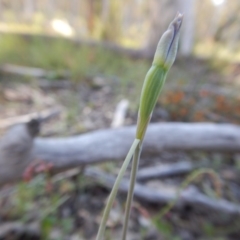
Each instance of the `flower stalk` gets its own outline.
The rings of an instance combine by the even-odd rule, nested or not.
[[[107,220],[121,180],[132,157],[134,155],[131,172],[130,183],[126,205],[126,210],[121,240],[126,240],[129,219],[131,207],[138,168],[142,145],[148,124],[151,118],[153,110],[156,104],[157,100],[165,82],[166,76],[176,57],[179,38],[179,32],[181,27],[183,16],[179,12],[161,38],[158,44],[151,68],[149,70],[145,78],[141,94],[136,133],[135,139],[119,173],[109,198],[103,216],[102,220],[96,240],[102,240],[104,233]]]
[[[159,41],[152,65],[145,78],[140,99],[140,104],[138,116],[138,121],[137,125],[136,138],[140,140],[140,142],[135,151],[132,167],[129,190],[127,198],[126,209],[125,217],[124,222],[122,234],[122,240],[126,240],[128,224],[130,213],[136,179],[141,151],[141,147],[147,128],[149,122],[151,118],[153,110],[156,104],[157,100],[165,82],[166,76],[174,61],[176,57],[179,38],[179,31],[182,23],[183,15],[178,13],[174,20],[170,24],[167,30],[163,35]]]
[[[100,240],[103,239],[108,218],[109,214],[116,196],[119,186],[125,172],[134,153],[139,143],[139,139],[135,139],[126,157],[117,177],[111,192],[106,205],[101,222],[98,232],[96,240]]]

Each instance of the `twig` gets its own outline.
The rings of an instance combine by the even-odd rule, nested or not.
[[[61,109],[59,107],[55,107],[50,109],[44,110],[40,112],[34,112],[29,114],[13,117],[8,118],[0,120],[0,129],[4,129],[11,126],[15,124],[27,122],[34,118],[36,118],[40,120],[41,121],[45,121],[51,118],[55,117],[60,114]]]
[[[193,207],[193,208],[204,209],[208,211],[215,211],[227,214],[233,216],[240,216],[240,205],[233,203],[223,199],[214,199],[207,196],[199,192],[193,187],[189,187],[181,192],[177,201],[176,202],[175,208],[181,208],[182,206],[189,205]],[[156,204],[167,204],[175,200],[178,193],[177,189],[169,191],[167,187],[163,190],[152,189],[143,185],[136,183],[134,191],[134,195],[139,199],[146,202]],[[86,169],[84,174],[89,177],[93,178],[97,182],[110,189],[112,188],[115,177],[104,172],[94,169]],[[127,179],[123,179],[119,187],[119,191],[126,194],[128,192],[129,182]]]
[[[129,101],[125,99],[124,99],[120,101],[117,106],[114,114],[113,120],[111,126],[113,128],[117,128],[123,126],[125,118],[129,103]]]
[[[45,77],[49,72],[43,69],[39,68],[28,67],[15,65],[11,64],[5,64],[0,67],[0,71],[7,73],[30,76],[38,78]]]
[[[0,71],[5,73],[19,75],[26,76],[30,76],[36,78],[42,78],[53,75],[56,73],[54,71],[50,71],[40,68],[29,67],[16,65],[12,64],[5,64],[1,66],[0,67]],[[63,71],[61,75],[62,75],[66,77],[70,76],[68,71]]]
[[[164,178],[171,177],[173,176],[186,174],[190,172],[196,168],[200,166],[196,164],[192,164],[191,162],[183,161],[185,162],[179,162],[171,164],[162,164],[159,166],[153,166],[146,168],[140,169],[137,176],[137,180],[140,181],[144,181],[156,178]]]

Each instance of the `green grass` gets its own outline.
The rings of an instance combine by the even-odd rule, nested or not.
[[[150,62],[146,60],[133,60],[115,53],[109,50],[98,47],[91,47],[84,45],[78,45],[67,39],[61,38],[46,38],[37,36],[25,37],[15,34],[6,34],[1,36],[0,41],[0,64],[14,64],[22,66],[35,67],[41,68],[55,72],[54,76],[49,77],[50,80],[56,80],[63,71],[67,70],[70,74],[70,80],[76,82],[88,82],[89,77],[98,76],[102,76],[106,79],[106,83],[112,86],[116,95],[127,96],[135,108],[135,99],[138,103],[138,98],[136,98],[139,94],[145,75],[150,65]]]
[[[149,67],[150,63],[143,60],[134,61],[118,55],[108,50],[97,47],[90,47],[77,45],[66,39],[46,39],[37,36],[26,39],[23,37],[16,35],[2,35],[0,41],[0,64],[9,63],[43,68],[56,71],[66,69],[72,73],[73,79],[77,80],[81,80],[81,78],[91,75],[101,74],[109,76],[119,76],[123,81],[127,79],[133,80],[131,79],[141,80]]]

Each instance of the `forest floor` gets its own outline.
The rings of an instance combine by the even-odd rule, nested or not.
[[[0,122],[27,114],[56,108],[60,109],[60,113],[56,116],[43,123],[40,135],[44,137],[57,136],[69,136],[104,128],[110,128],[117,104],[124,99],[130,102],[125,119],[124,125],[132,125],[136,123],[139,94],[145,74],[150,64],[147,60],[128,60],[111,53],[104,54],[86,49],[84,51],[91,63],[81,60],[78,64],[82,72],[74,71],[58,59],[64,54],[60,43],[58,47],[60,56],[47,56],[49,63],[41,63],[39,55],[35,57],[36,62],[32,64],[17,57],[25,53],[16,51],[14,56],[5,49],[0,58],[1,63],[8,63],[54,70],[53,75],[40,78],[22,77],[2,72],[0,80],[0,109],[1,117]],[[20,182],[14,187],[15,191],[8,197],[0,198],[0,221],[2,226],[17,222],[25,225],[40,224],[42,239],[56,240],[65,239],[94,239],[109,190],[101,184],[86,176],[81,171],[76,175],[54,183],[48,173],[37,176],[29,183]],[[190,59],[178,59],[170,72],[163,92],[160,97],[152,118],[152,122],[209,122],[240,124],[239,86],[240,82],[240,64],[209,61],[192,58]],[[214,212],[207,212],[197,211],[188,206],[178,209],[172,208],[163,217],[159,218],[164,206],[160,204],[153,204],[135,199],[131,216],[129,240],[149,239],[154,240],[175,240],[240,239],[239,217],[231,217]],[[170,164],[186,160],[194,163],[199,162],[208,163],[208,167],[219,173],[222,183],[223,198],[236,203],[240,204],[240,155],[199,152],[188,153],[180,152],[164,152],[159,156],[147,156],[141,160],[140,169],[150,166],[165,164]],[[124,208],[125,194],[120,193],[115,203],[109,219],[106,239],[119,239]],[[168,191],[178,188],[187,176],[182,175],[160,179],[152,179],[144,183],[147,186]],[[190,185],[197,188],[208,196],[215,196],[214,184],[209,176],[205,175],[197,178]],[[96,167],[116,176],[120,163],[107,162]],[[103,66],[95,62],[96,55],[100,55]],[[67,62],[77,68],[74,64],[70,57]],[[0,126],[0,132],[4,133],[7,129]],[[27,235],[22,235],[19,239],[28,239]],[[31,50],[33,58],[36,50]],[[13,239],[11,234],[6,239]],[[32,236],[29,239],[39,239]]]

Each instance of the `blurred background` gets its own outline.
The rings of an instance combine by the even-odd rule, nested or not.
[[[46,138],[70,137],[101,129],[108,131],[118,128],[136,124],[139,98],[144,78],[150,66],[158,41],[178,11],[184,13],[184,21],[182,27],[177,59],[169,73],[165,86],[152,117],[152,122],[159,123],[186,122],[191,129],[192,123],[215,122],[220,132],[224,123],[236,126],[240,123],[240,13],[240,1],[220,0],[77,0],[0,0],[0,134],[5,137],[12,125],[26,122],[34,118],[42,118],[40,136]],[[173,174],[155,177],[151,176],[140,184],[154,191],[159,189],[164,192],[175,191],[175,196],[189,174],[195,174],[196,168],[203,167],[216,171],[219,175],[217,179],[210,174],[202,174],[188,185],[212,201],[221,199],[228,208],[234,207],[233,212],[205,210],[205,205],[195,209],[191,204],[178,204],[162,214],[169,201],[153,203],[143,198],[135,200],[131,219],[129,240],[142,239],[148,240],[240,239],[240,156],[237,150],[231,149],[223,153],[219,150],[202,151],[198,149],[155,152],[143,155],[139,170],[159,166],[174,170],[177,163],[190,164],[182,170],[182,166]],[[86,174],[82,163],[72,172],[62,170],[54,177],[51,170],[52,166],[41,161],[45,159],[33,159],[34,166],[20,173],[27,181],[19,180],[13,184],[3,177],[0,181],[4,183],[0,192],[0,239],[47,239],[51,240],[72,239],[94,239],[99,225],[102,210],[109,192],[109,186],[95,179],[100,170],[114,177],[118,171],[122,161],[108,161],[94,166],[94,171]],[[126,191],[122,190],[114,205],[108,224],[107,239],[119,239]],[[6,148],[0,146],[0,165],[4,173],[9,166]],[[18,165],[13,164],[10,169],[16,170]],[[9,141],[3,136],[2,145]],[[13,131],[11,137],[22,133]],[[223,195],[217,197],[219,187]],[[83,164],[91,168],[93,164]],[[73,167],[64,163],[68,169]]]

